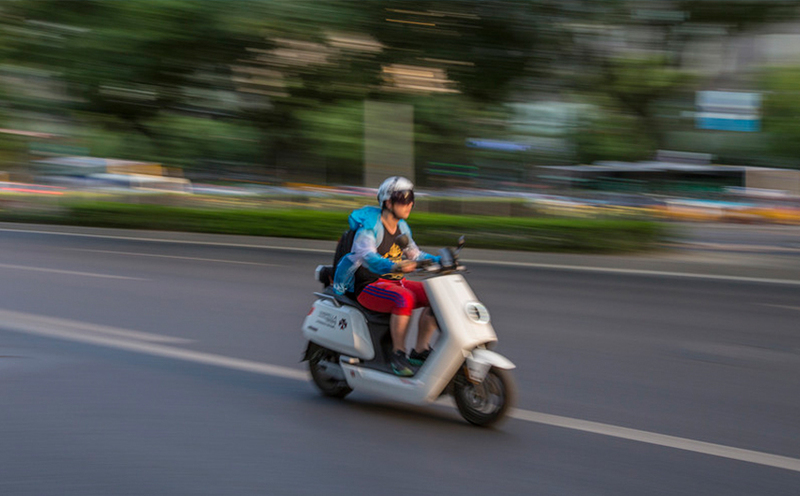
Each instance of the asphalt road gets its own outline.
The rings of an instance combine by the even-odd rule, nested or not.
[[[792,225],[759,224],[749,225],[718,223],[682,223],[674,225],[679,238],[674,246],[685,249],[695,250],[718,251],[722,250],[735,252],[763,254],[779,254],[789,256],[800,256],[800,226]]]
[[[724,257],[664,254],[658,257],[559,257],[548,255],[494,254],[465,250],[472,288],[490,310],[500,341],[497,349],[515,362],[520,401],[510,420],[496,429],[471,428],[450,406],[410,407],[355,393],[343,401],[330,401],[316,394],[298,360],[303,344],[298,328],[318,287],[311,278],[314,265],[330,259],[330,243],[86,230],[11,227],[0,228],[0,383],[3,406],[0,410],[0,495],[124,495],[379,494],[383,493],[589,495],[796,495],[800,486],[800,290],[796,258],[784,256],[734,263]]]

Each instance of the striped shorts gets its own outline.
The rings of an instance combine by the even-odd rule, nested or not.
[[[398,280],[391,280],[381,279],[366,286],[357,298],[358,302],[366,308],[377,312],[401,315],[411,315],[413,309],[429,306],[429,302],[422,283],[418,281],[412,281],[404,279]]]

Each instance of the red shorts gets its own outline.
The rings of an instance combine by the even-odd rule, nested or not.
[[[357,298],[358,302],[367,309],[383,313],[390,313],[400,315],[411,315],[414,308],[426,307],[430,305],[422,282],[403,279],[398,281],[381,279],[366,286]]]

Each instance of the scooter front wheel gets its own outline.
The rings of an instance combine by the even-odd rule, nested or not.
[[[309,369],[315,386],[326,396],[337,398],[343,398],[349,394],[352,390],[343,377],[337,377],[337,372],[343,374],[339,361],[339,355],[333,351],[317,345],[311,344],[314,348],[308,361],[309,365]]]
[[[466,421],[478,426],[489,426],[502,420],[509,409],[516,402],[516,387],[512,375],[506,370],[492,367],[482,382],[477,384],[470,382],[462,371],[454,381],[453,394],[459,412]]]

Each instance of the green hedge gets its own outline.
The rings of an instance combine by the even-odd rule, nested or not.
[[[600,253],[630,252],[653,249],[669,234],[664,224],[650,221],[586,219],[551,219],[445,215],[439,214],[415,213],[409,220],[417,243],[426,246],[453,246],[460,235],[466,235],[469,247],[534,251]],[[347,213],[306,210],[248,210],[200,209],[151,205],[102,202],[69,204],[63,213],[42,215],[30,214],[23,215],[8,211],[0,214],[0,221],[41,222],[84,226],[282,237],[336,240],[347,227]]]

